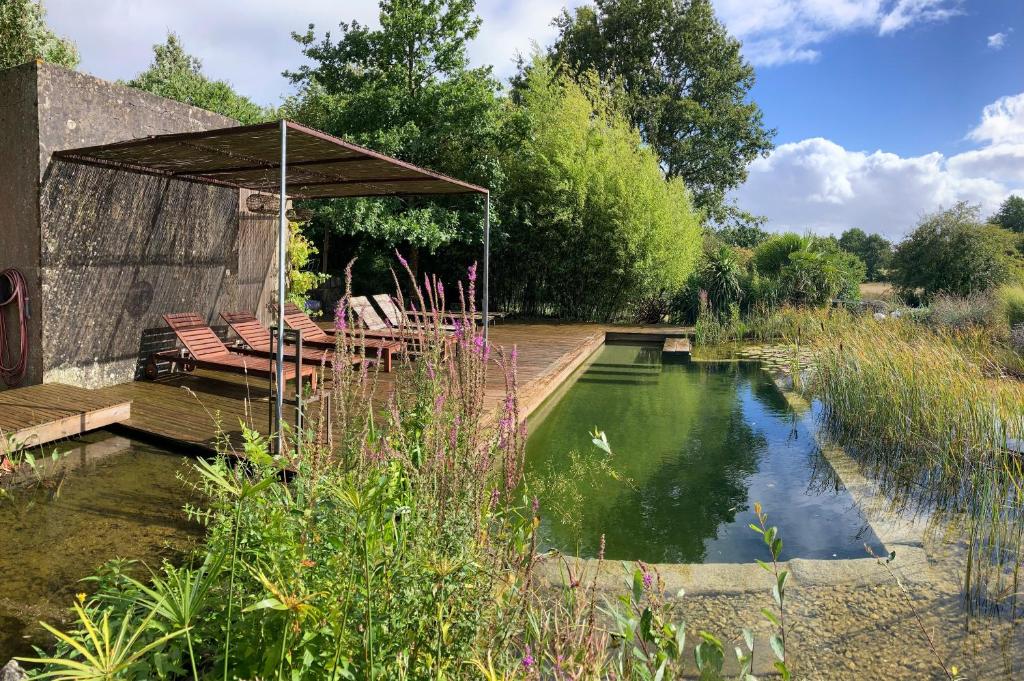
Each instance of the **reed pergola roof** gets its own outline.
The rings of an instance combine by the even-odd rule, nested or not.
[[[57,152],[54,156],[67,160],[204,183],[274,193],[279,192],[281,168],[281,120],[268,123],[177,134],[168,134]],[[290,121],[283,121],[287,131],[287,194],[292,198],[362,197],[453,194],[488,194],[488,190],[399,160]]]

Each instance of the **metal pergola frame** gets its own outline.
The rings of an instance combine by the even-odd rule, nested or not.
[[[484,197],[484,241],[481,300],[484,340],[488,337],[489,296],[490,190],[422,168],[285,119],[275,122],[202,131],[154,136],[109,144],[54,152],[54,157],[68,161],[212,185],[279,193],[277,298],[278,302],[277,337],[283,337],[288,229],[287,202],[290,198],[337,198],[477,194]],[[274,418],[277,452],[283,451],[284,367],[284,343],[277,343]],[[289,159],[289,137],[294,145]]]

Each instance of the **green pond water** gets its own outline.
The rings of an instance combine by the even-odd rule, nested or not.
[[[663,361],[660,345],[605,345],[579,373],[562,396],[555,395],[531,422],[527,448],[527,479],[540,500],[542,546],[588,557],[598,554],[601,535],[605,535],[606,558],[681,563],[746,562],[769,557],[759,535],[751,530],[754,502],[760,502],[783,537],[782,558],[865,558],[864,543],[880,544],[848,493],[839,485],[826,460],[820,455],[810,424],[796,415],[769,376],[754,363]],[[589,432],[596,427],[606,433],[614,454],[610,457],[593,445]]]
[[[183,509],[185,502],[196,501],[190,488],[178,476],[190,473],[189,460],[156,447],[106,433],[96,433],[57,447],[65,455],[43,481],[29,480],[0,494],[0,665],[13,655],[32,654],[32,645],[49,645],[52,639],[37,623],[41,620],[59,624],[65,618],[76,593],[91,590],[79,580],[94,573],[101,564],[115,557],[134,559],[155,567],[164,559],[178,558],[200,534],[200,527],[187,519]]]

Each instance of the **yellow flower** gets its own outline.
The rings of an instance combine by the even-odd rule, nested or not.
[[[77,599],[79,602],[84,604],[86,598],[86,594],[83,592],[81,592],[76,595]]]

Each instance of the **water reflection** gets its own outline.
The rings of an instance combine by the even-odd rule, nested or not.
[[[814,440],[766,374],[753,365],[739,363],[661,362],[660,346],[607,345],[531,432],[527,447],[527,476],[541,500],[543,522],[540,534],[546,545],[582,555],[596,555],[602,533],[606,537],[606,557],[664,562],[745,562],[764,557],[763,545],[747,525],[754,520],[752,503],[760,500],[784,535],[784,558],[864,557],[863,541],[876,541],[850,497],[839,488],[813,487],[814,458],[818,456]],[[599,467],[604,457],[591,445],[588,432],[596,426],[605,431],[616,454],[607,464],[624,479],[615,479]]]

